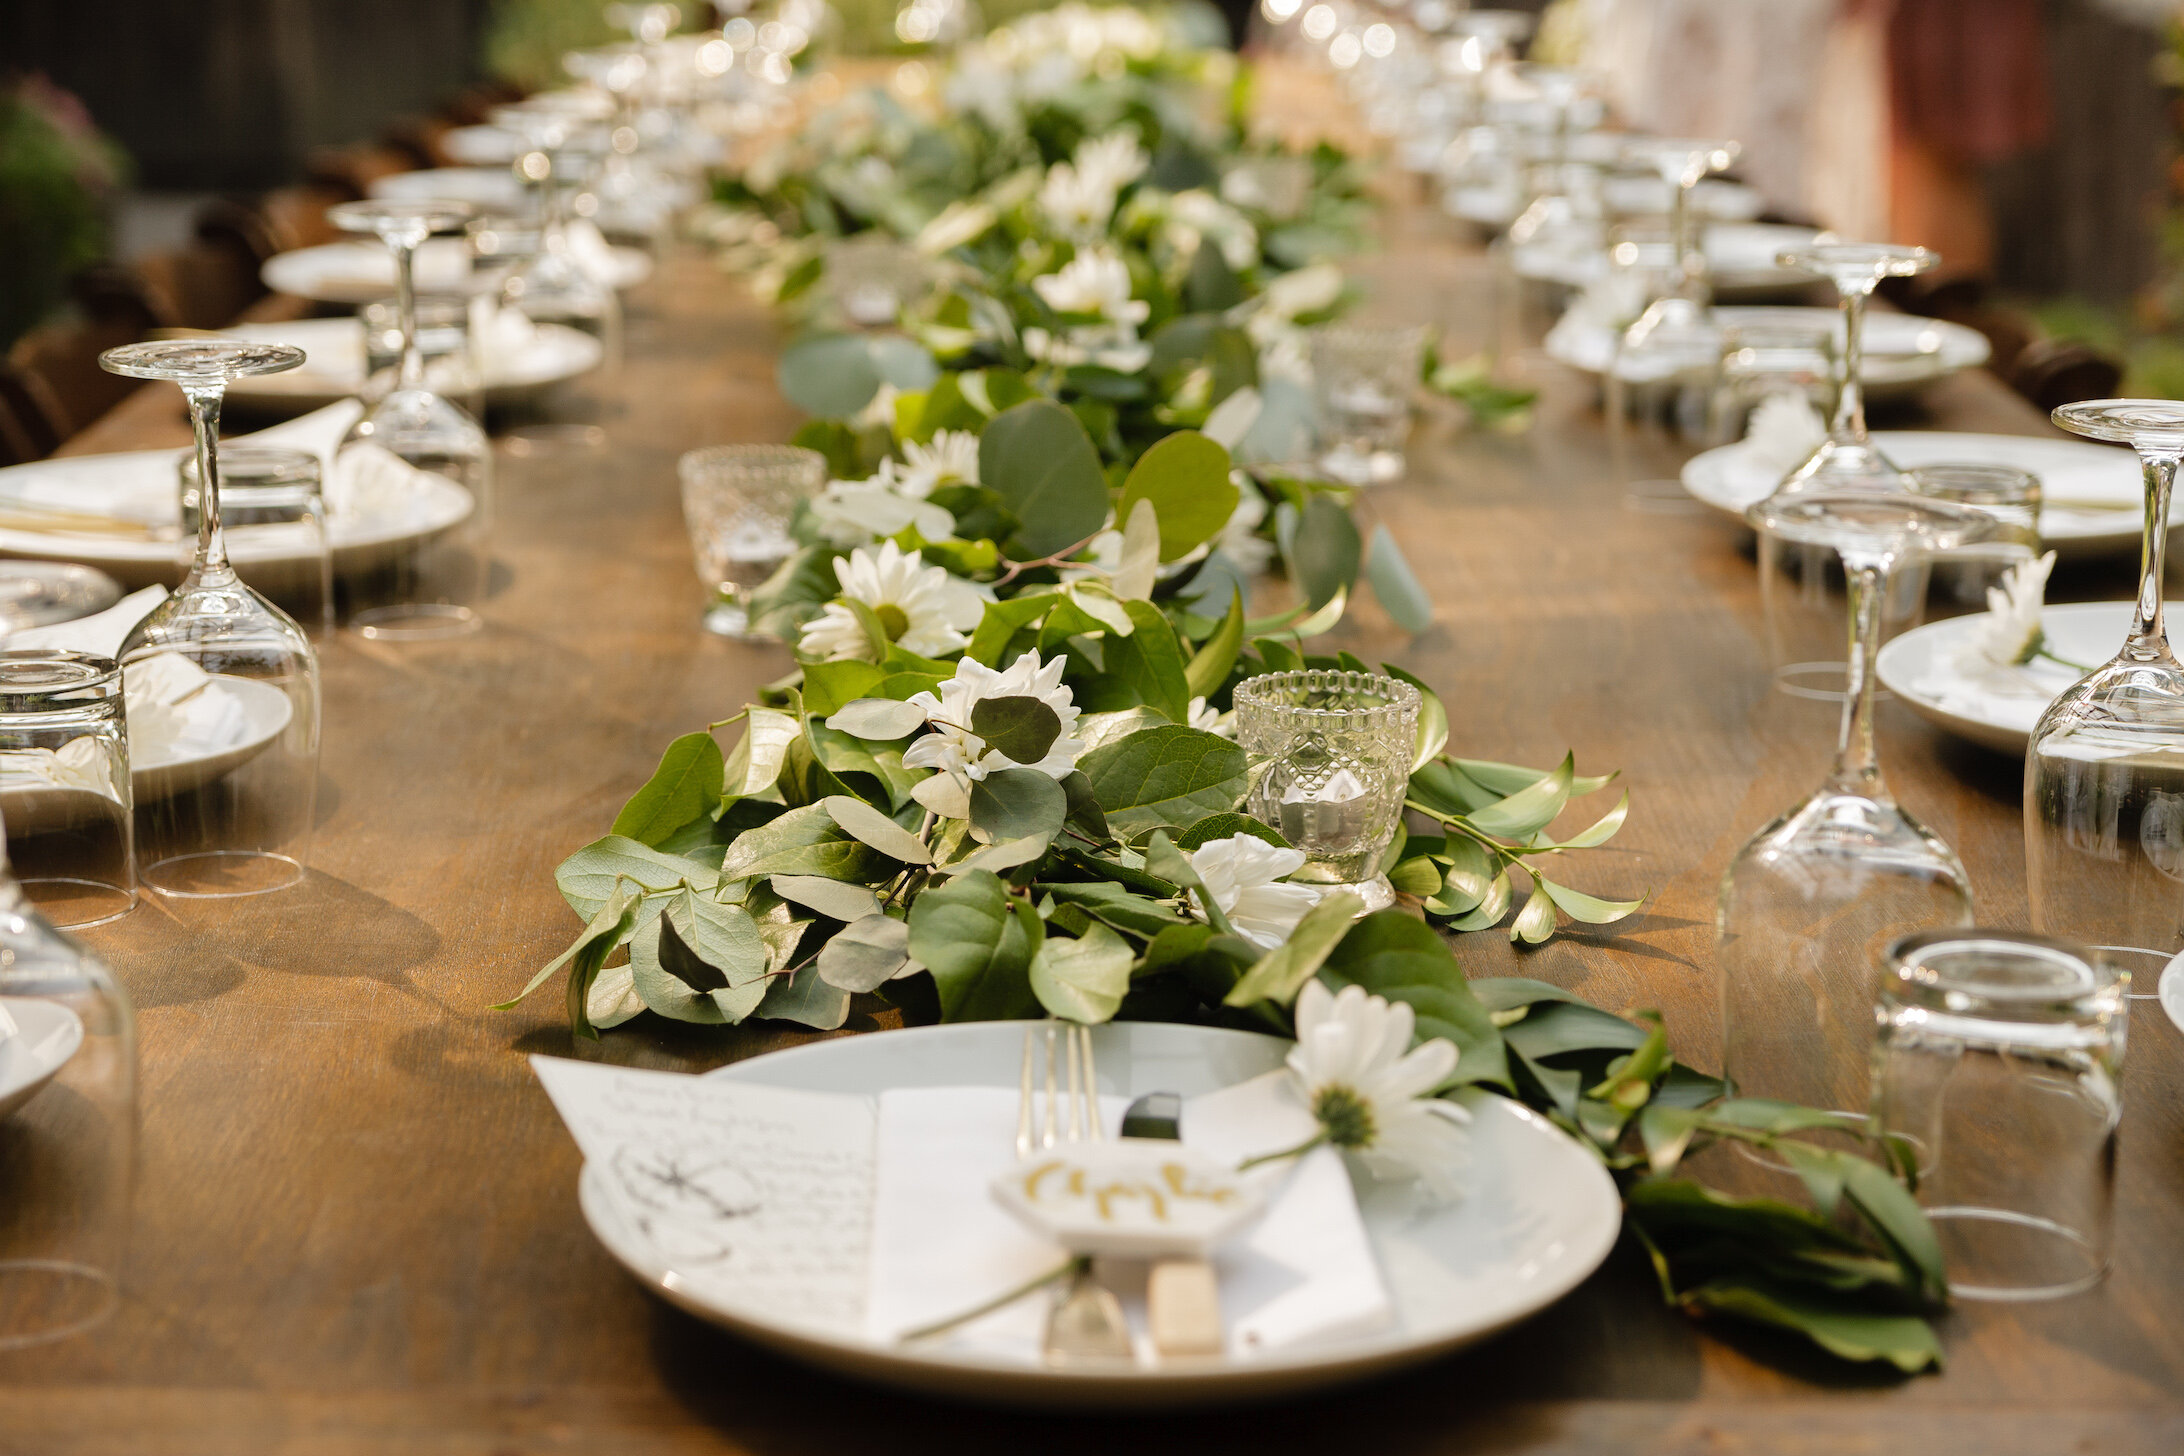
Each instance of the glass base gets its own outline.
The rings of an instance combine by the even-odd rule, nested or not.
[[[17,1349],[64,1339],[95,1327],[113,1313],[118,1304],[118,1284],[111,1273],[85,1265],[57,1260],[0,1260],[0,1350]]]
[[[731,602],[721,601],[707,609],[701,618],[701,626],[706,632],[732,640],[773,645],[778,645],[781,639],[769,632],[752,629],[748,613],[744,608]]]
[[[1343,891],[1359,896],[1364,902],[1364,914],[1392,907],[1395,902],[1395,893],[1391,883],[1385,875],[1376,875],[1369,879],[1352,882],[1336,882],[1309,880],[1300,876],[1292,877],[1295,883],[1309,884],[1313,888],[1327,894]]]
[[[221,850],[187,854],[157,860],[142,870],[141,880],[149,888],[165,897],[198,899],[244,897],[286,889],[301,882],[306,872],[301,862],[280,853],[247,850]]]
[[[1789,473],[1778,489],[1779,494],[1797,494],[1827,490],[1865,490],[1909,493],[1914,489],[1910,477],[1870,443],[1830,440],[1823,443],[1805,462]]]
[[[128,914],[137,906],[136,891],[77,876],[24,877],[19,881],[29,899],[43,917],[57,929],[69,930],[86,928],[111,922]]]
[[[417,603],[367,609],[353,615],[352,625],[359,635],[372,640],[400,641],[445,639],[475,632],[482,626],[482,619],[470,607],[448,604]]]
[[[1406,459],[1399,450],[1365,448],[1349,445],[1340,445],[1321,453],[1317,463],[1330,477],[1350,486],[1365,486],[1391,483],[1403,478],[1406,473]]]
[[[1927,1208],[1926,1212],[1943,1248],[1952,1297],[1976,1301],[2019,1302],[2058,1298],[2085,1292],[2099,1283],[2107,1271],[2107,1258],[2088,1236],[2051,1219],[2010,1210],[1965,1206]]]

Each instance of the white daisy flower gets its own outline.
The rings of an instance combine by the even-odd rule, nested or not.
[[[1089,363],[1124,374],[1135,374],[1151,363],[1152,347],[1138,340],[1133,327],[1126,325],[1097,325],[1072,329],[1058,336],[1036,326],[1023,330],[1023,340],[1027,353],[1040,362],[1065,367]]]
[[[1057,230],[1074,237],[1095,236],[1107,228],[1117,200],[1116,192],[1100,178],[1083,174],[1070,162],[1060,162],[1050,168],[1037,196],[1039,209]]]
[[[1032,286],[1046,304],[1061,314],[1089,316],[1134,326],[1145,321],[1149,313],[1149,303],[1131,298],[1131,281],[1127,265],[1117,253],[1106,246],[1083,249],[1059,271],[1032,279]]]
[[[891,536],[913,526],[925,541],[947,540],[953,533],[956,521],[950,511],[897,490],[889,462],[884,462],[882,472],[867,480],[856,482],[833,481],[811,504],[811,520],[830,544],[847,549]]]
[[[2010,569],[1997,584],[1987,590],[1988,611],[1974,637],[1973,645],[1977,655],[2001,666],[2023,666],[2044,653],[2045,641],[2042,619],[2045,586],[2057,558],[2053,550],[2034,560],[2027,560]]]
[[[1468,1109],[1430,1095],[1455,1070],[1459,1050],[1444,1038],[1434,1038],[1412,1047],[1416,1019],[1409,1004],[1388,1001],[1352,984],[1336,995],[1315,979],[1305,984],[1296,1005],[1297,1044],[1286,1059],[1297,1089],[1321,1126],[1321,1140],[1356,1154],[1377,1177],[1416,1177],[1436,1196],[1447,1200],[1460,1191],[1459,1175],[1468,1151]]]
[[[979,438],[969,431],[939,430],[929,443],[905,442],[902,447],[905,461],[891,471],[893,489],[922,501],[935,489],[947,484],[977,484],[979,479]]]
[[[958,199],[922,227],[912,245],[921,254],[936,257],[977,240],[998,222],[998,214],[987,204]]]
[[[944,568],[923,566],[921,552],[904,552],[891,540],[882,542],[877,553],[861,547],[833,564],[843,595],[870,607],[891,641],[926,658],[962,649],[983,614],[984,602],[972,585],[950,575]],[[821,616],[804,625],[797,650],[808,660],[879,659],[856,613],[843,602],[830,602]]]
[[[1188,726],[1224,737],[1233,737],[1233,712],[1224,713],[1211,705],[1204,696],[1197,696],[1190,700],[1187,709],[1187,720]]]
[[[1192,253],[1205,241],[1213,242],[1230,268],[1238,271],[1249,267],[1259,259],[1259,244],[1256,229],[1244,215],[1201,188],[1176,193],[1169,202],[1167,232],[1169,241],[1179,252]]]
[[[1306,862],[1303,851],[1281,848],[1249,834],[1208,841],[1186,857],[1236,933],[1267,950],[1283,944],[1298,923],[1321,899],[1324,892],[1312,886],[1280,883]]]
[[[1150,160],[1133,132],[1121,130],[1081,141],[1072,157],[1079,177],[1106,187],[1113,194],[1119,194],[1121,189],[1144,173]]]
[[[1073,734],[1079,715],[1071,689],[1060,681],[1067,661],[1062,655],[1044,663],[1036,652],[1026,652],[1006,669],[996,671],[968,657],[960,662],[953,677],[941,684],[938,692],[920,692],[907,701],[924,710],[935,731],[919,739],[902,755],[904,768],[932,768],[938,772],[917,784],[912,793],[922,805],[945,817],[968,819],[970,784],[1000,770],[1027,766],[1060,780],[1073,770],[1086,745]],[[1020,764],[991,748],[969,728],[977,704],[986,699],[1012,696],[1034,697],[1045,703],[1060,719],[1060,731],[1044,757],[1034,764]]]

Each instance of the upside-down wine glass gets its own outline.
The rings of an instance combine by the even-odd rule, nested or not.
[[[497,108],[491,118],[495,124],[519,132],[531,149],[517,162],[522,175],[537,188],[537,251],[515,264],[501,282],[501,304],[514,308],[537,324],[563,324],[599,338],[603,351],[602,372],[610,392],[619,382],[622,346],[622,319],[619,299],[608,271],[611,255],[599,256],[603,240],[594,228],[584,229],[591,253],[580,247],[570,218],[583,200],[583,174],[588,164],[603,159],[609,149],[607,133],[598,125],[611,113],[611,104],[597,98],[606,111],[582,109],[581,105],[534,101]]]
[[[1710,271],[1695,220],[1692,192],[1703,178],[1734,163],[1741,145],[1726,140],[1649,138],[1626,147],[1624,158],[1652,166],[1671,187],[1670,234],[1674,258],[1666,293],[1652,300],[1618,338],[1606,379],[1606,406],[1611,428],[1620,434],[1632,404],[1631,389],[1645,390],[1641,402],[1648,417],[1665,410],[1676,421],[1703,408],[1701,391],[1689,387],[1717,360],[1721,339],[1712,314]]]
[[[1880,642],[1880,588],[1891,567],[1910,554],[1946,550],[1985,539],[1997,528],[1993,517],[1958,504],[1906,495],[1845,491],[1769,497],[1746,512],[1755,527],[1839,552],[1850,583],[1849,689],[1840,722],[1835,765],[1818,791],[1756,833],[1735,856],[1721,881],[1717,923],[1717,956],[1723,1023],[1723,1074],[1741,1095],[1775,1098],[1839,1112],[1853,1128],[1867,1106],[1868,1054],[1873,1035],[1873,977],[1883,949],[1898,936],[1920,929],[1972,924],[1972,897],[1961,862],[1951,848],[1895,802],[1881,774],[1875,737],[1873,660]]]
[[[126,635],[117,655],[126,675],[169,715],[163,734],[177,760],[136,806],[136,830],[141,882],[162,896],[223,899],[281,889],[301,881],[313,826],[318,772],[320,708],[319,667],[306,635],[294,620],[239,578],[229,561],[221,525],[218,456],[218,417],[227,380],[294,369],[306,356],[295,347],[213,338],[138,343],[104,352],[100,364],[118,375],[176,381],[189,399],[201,491],[196,557],[180,587]]]
[[[350,623],[367,639],[396,641],[447,638],[476,630],[481,621],[473,605],[484,593],[492,478],[491,445],[482,427],[464,409],[427,386],[418,338],[414,267],[416,250],[430,235],[461,227],[475,210],[455,202],[378,200],[342,203],[329,210],[329,219],[346,231],[376,234],[393,252],[397,266],[397,308],[402,351],[396,385],[365,412],[338,446],[329,497],[367,515],[375,504],[390,513],[431,520],[363,592]]]
[[[1939,255],[1923,247],[1881,244],[1817,242],[1778,254],[1779,265],[1826,277],[1837,290],[1842,316],[1843,335],[1838,361],[1837,400],[1826,441],[1783,481],[1783,490],[1834,489],[1910,490],[1912,482],[1869,440],[1862,391],[1863,325],[1867,301],[1884,278],[1914,276],[1939,264]]]
[[[2067,405],[2053,412],[2054,423],[2081,436],[2131,445],[2141,458],[2145,497],[2140,586],[2129,632],[2117,656],[2063,693],[2046,710],[2028,742],[2024,795],[2028,885],[2032,923],[2037,930],[2101,948],[2152,953],[2164,962],[2184,948],[2184,673],[2167,640],[2162,592],[2171,493],[2184,452],[2184,401],[2111,399]],[[2154,994],[2156,964],[2141,956],[2137,994]]]

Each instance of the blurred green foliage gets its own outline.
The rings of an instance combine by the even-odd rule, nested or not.
[[[106,256],[110,200],[129,175],[125,155],[96,129],[76,98],[33,75],[0,89],[0,347],[6,346],[50,314],[62,302],[71,275]]]

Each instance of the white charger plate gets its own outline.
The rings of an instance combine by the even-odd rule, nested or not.
[[[18,1028],[18,1035],[0,1041],[0,1119],[11,1115],[47,1084],[79,1050],[85,1037],[82,1021],[72,1010],[56,1002],[31,997],[0,997]]]
[[[2031,732],[2049,704],[2083,674],[2046,660],[2015,670],[1975,661],[1970,646],[1984,614],[1974,613],[1924,625],[1902,634],[1883,646],[1875,662],[1879,681],[1920,716],[1951,733],[2004,753],[2023,755]],[[2134,604],[2128,601],[2045,606],[2041,620],[2051,651],[2071,661],[2096,666],[2112,660],[2128,635]]]
[[[395,286],[395,264],[391,253],[378,242],[344,241],[278,253],[262,264],[261,278],[271,290],[321,302],[356,305],[391,296]],[[450,293],[463,291],[471,275],[471,262],[467,242],[452,238],[431,238],[419,247],[416,259],[416,286],[421,292]],[[640,249],[610,245],[610,284],[618,291],[634,287],[651,275],[652,259]]]
[[[1962,370],[1983,365],[1991,355],[1991,347],[1983,335],[1961,324],[1898,313],[1868,313],[1865,317],[1864,350],[1861,378],[1868,398],[1879,400],[1908,397]],[[1548,332],[1543,346],[1551,359],[1594,377],[1605,374],[1614,356],[1620,337],[1608,328],[1577,324],[1567,317]],[[1776,324],[1841,329],[1837,309],[1786,306],[1736,305],[1715,307],[1714,316],[1723,326]]]
[[[373,199],[412,201],[452,200],[467,203],[490,212],[515,212],[528,209],[527,188],[506,164],[428,169],[391,174],[373,180],[366,190]]]
[[[357,395],[365,383],[365,351],[362,322],[355,319],[332,318],[234,325],[222,333],[256,342],[289,344],[306,350],[306,363],[294,370],[231,380],[226,397],[235,404],[311,409]],[[553,386],[589,372],[600,364],[605,350],[600,340],[566,324],[538,324],[532,336],[517,352],[489,357],[484,368],[485,393],[491,406],[525,402]]]
[[[73,561],[97,566],[129,588],[173,583],[182,554],[176,463],[184,452],[170,449],[55,458],[0,469],[0,517],[12,505],[70,509],[138,522],[155,534],[129,535],[34,530],[0,523],[0,555]],[[330,516],[326,527],[336,573],[365,575],[419,543],[460,525],[476,507],[469,493],[445,478],[419,471],[408,478],[408,495],[399,514]],[[283,555],[277,543],[248,532],[230,536],[230,556],[242,567],[260,566],[272,580],[285,568],[302,569],[307,557]],[[266,443],[291,443],[272,431],[258,437]]]
[[[2184,1030],[2184,956],[2179,956],[2166,967],[2158,985],[2158,997],[2162,1006],[2179,1030]]]
[[[157,802],[209,783],[265,751],[289,725],[294,706],[279,688],[264,682],[217,674],[204,690],[226,694],[238,703],[248,726],[245,735],[234,744],[213,751],[187,751],[170,742],[147,752],[137,743],[131,742],[131,790],[136,806]],[[115,802],[88,789],[28,782],[0,789],[0,817],[18,837],[65,829],[81,822],[112,816]]]
[[[587,1167],[578,1184],[582,1211],[598,1239],[638,1279],[673,1304],[756,1342],[836,1372],[927,1393],[1027,1405],[1122,1408],[1175,1407],[1255,1399],[1360,1379],[1423,1362],[1484,1339],[1557,1301],[1598,1268],[1618,1237],[1622,1208],[1612,1180],[1596,1159],[1533,1111],[1488,1092],[1464,1095],[1474,1114],[1469,1194],[1454,1206],[1420,1213],[1410,1198],[1361,1188],[1360,1210],[1398,1312],[1395,1331],[1254,1358],[1105,1372],[1053,1370],[963,1350],[881,1344],[852,1331],[837,1335],[786,1324],[692,1282],[624,1219],[598,1173]],[[899,1087],[1018,1086],[1023,1044],[1022,1023],[977,1023],[831,1039],[742,1061],[708,1075],[763,1086],[870,1095]],[[1291,1043],[1251,1033],[1154,1023],[1117,1023],[1094,1030],[1101,1091],[1122,1098],[1169,1090],[1190,1097],[1229,1086],[1281,1066]]]
[[[1819,233],[1813,228],[1783,224],[1718,223],[1705,228],[1702,245],[1709,264],[1712,285],[1718,293],[1751,293],[1797,288],[1813,282],[1812,276],[1781,267],[1774,259],[1782,250],[1809,244]],[[1605,249],[1577,252],[1531,247],[1512,248],[1512,267],[1522,277],[1580,288],[1607,274],[1609,263]]]
[[[1886,457],[1904,469],[1947,463],[2009,464],[2040,477],[2043,501],[2040,530],[2043,542],[2065,559],[2096,558],[2138,552],[2142,525],[2142,482],[2137,456],[2126,448],[2052,437],[1928,431],[1880,431],[1870,437]],[[1692,498],[1741,520],[1745,509],[1770,494],[1781,481],[1772,470],[1756,464],[1741,443],[1705,451],[1685,463],[1680,479]],[[2114,648],[2099,655],[2105,661]]]

